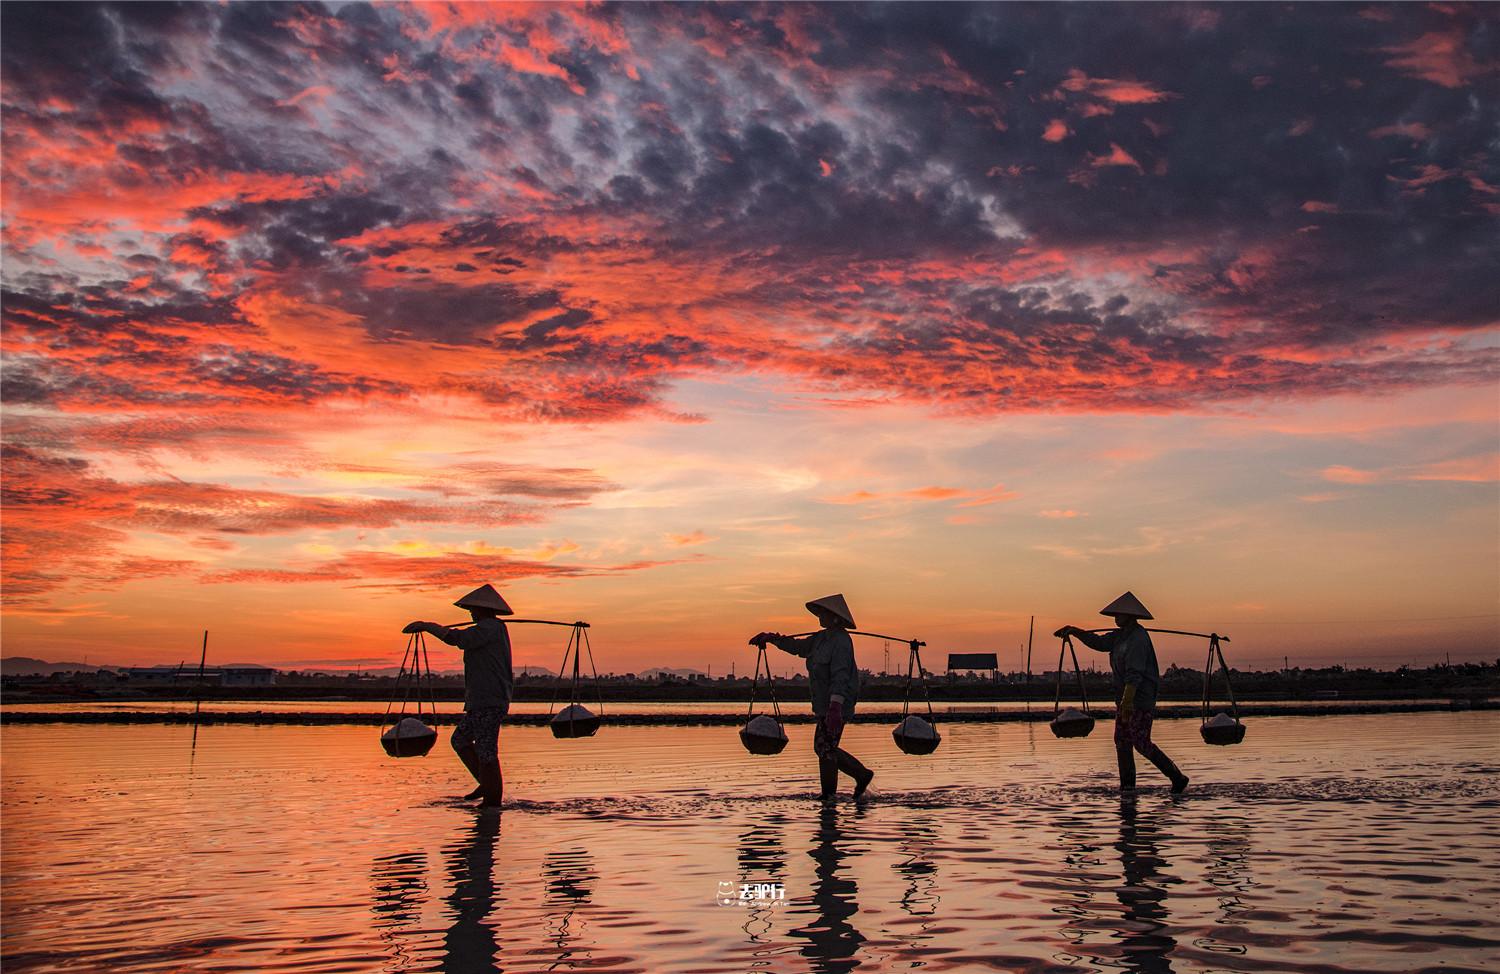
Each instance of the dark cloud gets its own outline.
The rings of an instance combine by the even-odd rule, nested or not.
[[[7,329],[26,338],[4,393],[12,403],[167,406],[221,399],[298,404],[347,395],[401,398],[415,383],[398,368],[369,376],[318,350],[317,335],[339,313],[397,356],[411,344],[462,350],[472,359],[429,368],[500,416],[566,422],[666,414],[672,379],[697,370],[775,370],[813,384],[870,384],[912,399],[1004,409],[1042,402],[1098,409],[1102,397],[1071,379],[1111,352],[1130,358],[1115,377],[1117,399],[1168,408],[1215,397],[1483,379],[1493,365],[1463,337],[1493,326],[1500,286],[1492,272],[1500,180],[1491,145],[1498,115],[1495,21],[1482,6],[1181,5],[1120,9],[1101,4],[647,5],[513,8],[290,5],[5,5]],[[240,309],[257,300],[271,309],[249,321]]]

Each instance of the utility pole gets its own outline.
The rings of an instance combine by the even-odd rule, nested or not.
[[[1029,710],[1031,691],[1031,658],[1032,644],[1034,633],[1034,614],[1030,618],[1026,654],[1026,694],[1027,710]]]

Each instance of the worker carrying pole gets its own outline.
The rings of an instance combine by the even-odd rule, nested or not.
[[[1070,625],[1056,631],[1056,637],[1072,636],[1091,649],[1109,654],[1117,709],[1114,735],[1121,792],[1133,792],[1136,786],[1134,751],[1138,751],[1155,765],[1171,782],[1171,791],[1177,795],[1187,788],[1189,779],[1150,738],[1159,682],[1159,667],[1150,635],[1139,623],[1154,618],[1138,598],[1128,591],[1099,612],[1114,619],[1116,629],[1098,634]]]
[[[512,653],[508,629],[498,617],[513,615],[513,610],[492,586],[486,583],[452,604],[469,610],[474,623],[469,627],[447,626],[425,621],[413,621],[402,630],[407,633],[426,632],[463,651],[465,691],[464,711],[449,741],[478,786],[464,798],[480,798],[482,808],[499,808],[503,795],[503,779],[498,754],[498,736],[501,722],[506,715],[513,695]]]
[[[855,629],[855,623],[842,593],[806,602],[805,607],[817,617],[822,629],[805,637],[785,636],[779,633],[760,632],[748,642],[762,648],[768,643],[790,654],[805,658],[811,691],[813,712],[817,720],[813,744],[819,763],[821,801],[830,802],[836,800],[839,771],[851,776],[855,784],[853,798],[861,801],[875,774],[839,745],[843,729],[857,702],[859,677],[849,630]]]

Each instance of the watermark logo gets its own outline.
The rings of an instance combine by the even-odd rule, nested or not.
[[[775,906],[785,901],[786,897],[784,884],[767,882],[719,882],[716,899],[720,906],[736,906],[757,909]]]

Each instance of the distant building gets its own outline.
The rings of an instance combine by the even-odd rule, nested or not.
[[[204,668],[202,672],[203,684],[225,687],[267,687],[275,685],[276,669],[255,664],[239,664],[230,666]],[[129,682],[150,684],[197,683],[199,678],[198,668],[194,666],[174,666],[128,667],[123,671],[122,677]]]
[[[224,687],[266,687],[275,685],[276,670],[268,667],[253,664],[219,667],[219,684]]]
[[[130,682],[157,683],[169,683],[177,681],[180,677],[182,670],[181,666],[151,666],[149,667],[127,667],[123,670],[123,674]]]
[[[997,653],[953,653],[948,656],[948,671],[950,675],[957,670],[988,670],[992,680],[996,680],[998,668]]]

